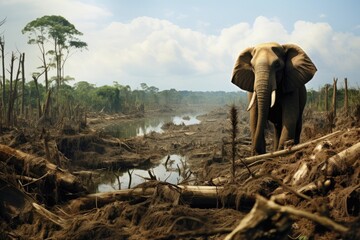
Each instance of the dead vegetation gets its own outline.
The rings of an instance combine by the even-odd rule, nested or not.
[[[202,123],[194,126],[180,126],[172,125],[162,134],[153,133],[146,136],[124,140],[116,139],[91,131],[64,135],[49,131],[45,146],[44,138],[28,130],[11,130],[4,133],[1,141],[9,146],[0,145],[1,172],[0,179],[0,239],[6,239],[241,239],[359,239],[360,161],[360,123],[357,110],[343,118],[339,112],[330,134],[325,114],[307,114],[305,120],[302,144],[262,156],[250,157],[249,132],[245,117],[241,115],[237,139],[228,140],[230,127],[228,109],[223,107],[201,117]],[[95,168],[127,168],[145,164],[155,164],[158,159],[170,153],[189,155],[188,163],[195,178],[190,185],[176,185],[150,180],[132,189],[126,189],[103,193],[89,193],[71,172],[91,171]],[[232,153],[233,144],[236,143],[236,168],[233,172]]]

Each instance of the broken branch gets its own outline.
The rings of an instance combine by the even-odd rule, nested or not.
[[[241,160],[237,160],[236,163],[238,165],[243,165],[243,161],[244,162],[247,164],[252,163],[261,159],[272,158],[280,156],[289,154],[297,151],[307,146],[323,140],[334,136],[338,135],[343,132],[343,131],[340,131],[340,130],[322,137],[318,138],[314,140],[310,141],[287,148],[283,150],[275,151],[277,152],[272,152],[260,155],[248,157],[243,159],[241,162]]]
[[[346,233],[349,229],[337,223],[326,217],[318,215],[301,210],[295,208],[290,206],[283,206],[279,205],[273,201],[265,199],[265,198],[257,194],[256,198],[256,202],[252,210],[246,215],[235,229],[231,233],[226,236],[225,240],[229,240],[238,239],[242,237],[248,237],[252,235],[254,229],[257,229],[258,225],[265,221],[267,219],[273,216],[277,213],[282,213],[289,214],[290,216],[306,218],[326,227],[332,230],[342,233]]]

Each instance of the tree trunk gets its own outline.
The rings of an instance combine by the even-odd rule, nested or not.
[[[22,78],[22,88],[21,93],[22,91],[21,109],[21,114],[23,118],[25,114],[25,63],[24,65],[25,61],[25,53],[23,53],[22,56],[21,68]]]
[[[40,119],[42,115],[42,112],[40,100],[40,94],[38,86],[38,77],[37,77],[33,75],[33,77],[32,75],[35,85],[36,89],[37,99],[38,115],[38,119]]]
[[[334,174],[347,172],[346,171],[357,161],[359,161],[360,157],[360,141],[352,146],[333,156],[328,159],[326,165],[326,174],[329,176],[333,176]]]
[[[344,107],[346,115],[348,115],[348,111],[349,113],[348,108],[348,85],[347,78],[344,79],[345,85],[345,94],[344,99],[345,97],[344,102],[345,100],[344,104]]]
[[[17,84],[19,80],[19,76],[21,71],[22,59],[22,55],[20,55],[19,63],[17,72],[16,77],[17,78],[13,79],[14,69],[14,63],[16,58],[14,54],[15,53],[12,53],[10,67],[10,75],[9,94],[8,104],[7,115],[7,124],[8,126],[12,126],[14,123],[14,118],[16,114],[13,112],[15,112],[14,108],[16,99],[17,99]],[[14,82],[14,86],[13,88],[13,84]]]
[[[333,111],[333,116],[335,119],[336,115],[336,111],[337,95],[337,80],[339,79],[335,78],[333,80],[333,95],[332,99]]]
[[[51,97],[51,90],[49,90],[47,94],[47,95],[45,103],[43,113],[44,111],[44,116],[46,120],[50,117],[50,113]]]
[[[15,60],[15,56],[13,52],[12,51],[10,66],[10,73],[9,86],[8,103],[7,115],[6,122],[9,127],[11,124],[12,105],[13,85],[13,68]]]
[[[328,94],[329,85],[326,85],[325,88],[325,111],[328,112],[329,110],[328,104],[329,92]]]
[[[45,80],[45,87],[46,93],[49,89],[49,85],[48,74],[48,67],[47,65],[45,51],[43,43],[42,46],[42,53],[44,72],[45,76],[44,74]]]
[[[2,119],[5,119],[6,113],[6,106],[5,102],[6,92],[6,87],[5,89],[6,83],[5,66],[5,56],[4,52],[5,48],[5,43],[4,39],[0,37],[1,56],[2,64],[2,109],[1,116],[2,114]]]
[[[69,211],[73,212],[100,207],[115,201],[127,201],[142,198],[150,198],[164,200],[169,201],[176,205],[180,203],[180,198],[182,202],[189,203],[192,207],[199,207],[203,208],[212,207],[230,206],[234,207],[237,206],[236,201],[236,194],[234,193],[226,196],[222,195],[223,187],[211,186],[196,186],[174,185],[161,183],[157,183],[148,186],[136,187],[132,189],[126,189],[109,192],[90,194],[86,196],[72,200],[67,207]],[[254,200],[252,196],[247,197],[249,198],[242,198],[239,206],[248,208],[254,205]]]
[[[22,61],[22,54],[20,54],[18,67],[14,84],[13,94],[12,95],[12,99],[10,99],[12,108],[11,106],[12,111],[11,116],[12,121],[12,125],[14,125],[16,120],[15,118],[16,118],[18,111],[18,88],[19,76],[21,71]],[[15,103],[16,101],[16,105]],[[14,107],[15,105],[15,109]]]

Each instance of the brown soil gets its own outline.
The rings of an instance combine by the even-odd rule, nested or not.
[[[342,130],[339,135],[308,146],[293,153],[274,158],[257,161],[246,168],[241,164],[237,167],[235,180],[231,180],[231,153],[229,111],[229,105],[216,109],[200,117],[201,124],[191,126],[166,124],[164,134],[152,133],[145,136],[128,139],[119,139],[104,135],[100,130],[105,124],[126,121],[143,116],[103,116],[93,115],[88,122],[88,127],[84,128],[68,123],[46,132],[35,129],[3,129],[3,133],[0,137],[0,143],[33,155],[46,158],[63,169],[68,169],[84,181],[94,178],[99,168],[112,169],[124,169],[155,164],[166,155],[178,154],[187,156],[192,176],[185,184],[196,185],[218,185],[223,187],[218,193],[220,199],[213,204],[205,200],[203,206],[182,200],[174,201],[175,191],[162,193],[159,183],[150,181],[140,187],[144,189],[155,186],[156,190],[152,195],[134,196],[119,200],[113,199],[93,202],[80,208],[80,197],[86,198],[86,191],[78,195],[67,198],[56,197],[51,199],[39,196],[46,193],[43,186],[51,186],[53,194],[68,194],[61,186],[53,183],[47,176],[25,187],[24,180],[14,177],[19,175],[28,176],[29,169],[23,167],[20,172],[16,167],[6,165],[7,159],[1,159],[0,192],[0,239],[222,239],[234,229],[253,207],[257,193],[268,199],[275,196],[286,196],[275,200],[280,204],[327,217],[349,229],[345,234],[325,227],[306,218],[290,217],[283,214],[273,215],[256,226],[256,232],[251,236],[256,239],[359,239],[360,173],[359,158],[342,172],[336,172],[330,176],[320,171],[327,159],[359,142],[360,138],[360,111],[355,111],[347,117],[339,117],[334,125],[329,124],[326,114],[306,111],[302,136],[302,143],[326,135],[331,131]],[[239,119],[239,133],[237,139],[237,159],[251,156],[250,136],[247,113],[240,110]],[[305,199],[288,190],[282,183],[296,191],[312,183],[317,186],[302,192],[311,198]],[[294,175],[305,163],[309,170],[299,183],[294,182]],[[271,144],[272,133],[267,133],[268,151],[271,151]],[[33,203],[41,204],[42,208],[36,210]],[[48,157],[45,145],[45,141],[48,146]]]

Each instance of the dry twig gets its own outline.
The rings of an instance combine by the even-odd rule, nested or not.
[[[257,200],[252,210],[246,215],[235,229],[229,234],[227,236],[224,240],[230,240],[239,239],[242,237],[248,237],[252,234],[253,230],[257,228],[259,224],[263,223],[267,219],[273,216],[277,213],[281,213],[290,215],[290,217],[300,218],[306,218],[330,229],[342,233],[346,233],[349,229],[337,223],[326,217],[318,215],[301,210],[295,208],[290,206],[283,206],[279,205],[273,201],[265,199],[265,198],[257,194],[256,200]]]

